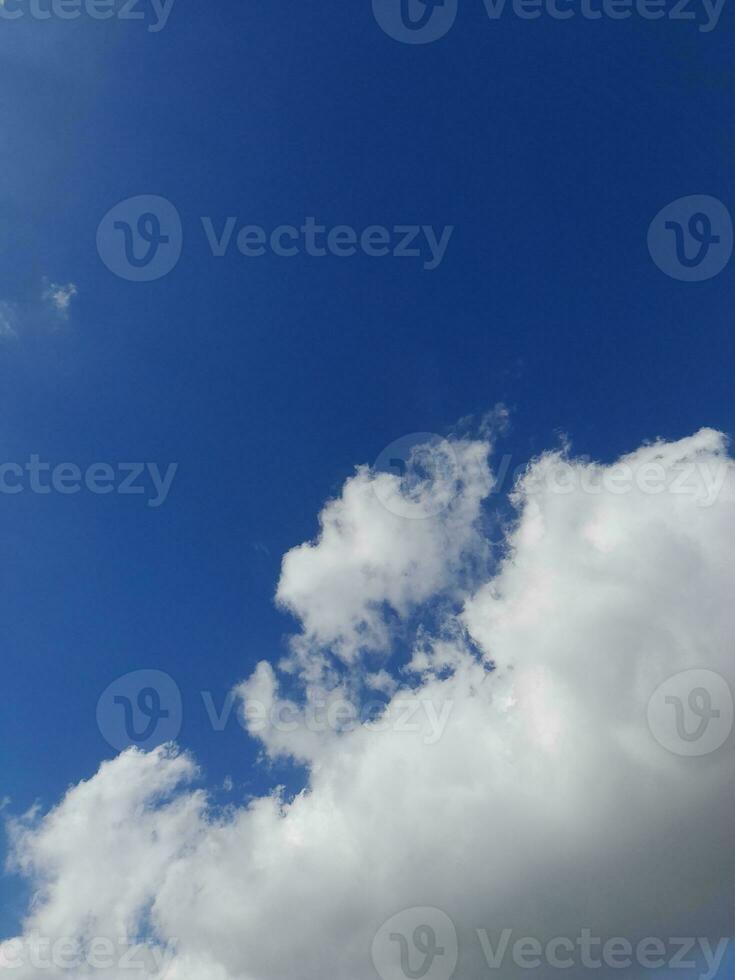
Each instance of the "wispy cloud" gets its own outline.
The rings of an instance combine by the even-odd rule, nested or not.
[[[4,301],[0,301],[0,339],[12,339],[17,337],[17,309],[15,305]],[[2,0],[0,0],[0,5],[2,4]]]
[[[60,284],[52,282],[45,278],[43,281],[44,286],[42,294],[42,300],[47,304],[64,320],[68,319],[72,300],[77,294],[78,290],[74,283]]]
[[[0,341],[17,341],[26,335],[53,333],[70,320],[72,302],[79,292],[74,282],[61,283],[55,282],[43,276],[39,292],[27,299],[20,301],[0,300]]]

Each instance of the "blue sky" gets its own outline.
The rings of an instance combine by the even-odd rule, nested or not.
[[[272,784],[274,770],[254,767],[258,749],[232,717],[223,732],[212,731],[200,691],[211,691],[217,707],[260,659],[277,660],[295,623],[272,602],[283,553],[317,533],[317,512],[352,472],[406,432],[449,433],[459,420],[505,402],[513,422],[499,449],[520,463],[569,435],[577,453],[608,461],[654,437],[678,439],[706,425],[731,433],[735,428],[732,388],[733,264],[705,282],[678,282],[654,265],[645,242],[650,221],[671,200],[704,193],[735,209],[732,58],[733,12],[727,4],[714,31],[701,32],[694,21],[489,19],[481,1],[464,0],[450,33],[430,45],[403,45],[381,31],[367,2],[183,4],[178,0],[161,32],[140,21],[0,21],[2,159],[1,300],[18,313],[17,336],[0,345],[0,451],[3,461],[97,462],[148,461],[179,466],[164,505],[152,509],[145,495],[5,495],[2,645],[8,689],[0,726],[4,756],[2,791],[17,814],[39,800],[44,809],[115,753],[96,727],[96,702],[109,683],[128,670],[159,669],[174,677],[183,699],[182,743],[194,753],[213,788],[232,775],[241,799]],[[269,229],[315,217],[323,226],[454,226],[443,261],[428,271],[417,258],[211,255],[201,218],[221,228],[228,216]],[[155,282],[135,283],[116,276],[102,263],[95,244],[99,221],[117,202],[141,194],[165,196],[182,216],[183,250],[176,268]],[[2,930],[12,934],[24,909],[23,891],[14,877],[0,880]],[[67,317],[51,317],[41,301],[44,281],[77,286]],[[290,767],[274,765],[278,780],[292,779]]]

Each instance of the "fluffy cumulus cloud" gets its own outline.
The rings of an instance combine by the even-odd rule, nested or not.
[[[386,650],[390,640],[390,613],[402,618],[437,593],[456,587],[461,577],[461,565],[483,546],[476,529],[482,502],[493,485],[487,463],[487,446],[484,442],[438,440],[429,449],[429,460],[422,470],[416,464],[409,472],[425,473],[424,480],[417,479],[407,488],[407,481],[398,474],[359,468],[357,474],[346,482],[341,497],[328,503],[320,516],[321,531],[317,541],[293,549],[284,557],[277,601],[301,620],[304,632],[292,645],[310,664],[322,651],[329,651],[345,662],[353,661],[362,650]],[[421,447],[414,447],[412,453],[415,459]]]
[[[401,477],[361,468],[322,512],[319,538],[287,554],[277,599],[302,622],[292,655],[279,667],[263,663],[238,689],[244,705],[272,705],[283,682],[301,687],[300,707],[285,730],[267,711],[248,725],[267,755],[290,756],[308,764],[308,785],[293,798],[274,792],[222,813],[190,782],[197,776],[193,761],[173,747],[124,753],[74,789],[48,815],[31,814],[13,826],[15,862],[37,889],[22,936],[0,947],[0,956],[16,978],[70,976],[60,965],[41,970],[29,953],[45,940],[66,939],[74,976],[130,977],[118,960],[122,942],[169,980],[346,980],[513,976],[527,973],[522,951],[510,954],[515,940],[531,936],[544,957],[576,957],[566,976],[582,976],[580,937],[624,937],[631,947],[645,938],[650,944],[628,969],[613,968],[627,957],[624,945],[594,975],[642,976],[681,953],[673,937],[698,937],[716,967],[717,940],[729,935],[735,875],[732,823],[735,782],[727,696],[735,686],[733,639],[735,632],[735,471],[720,433],[704,430],[681,442],[648,444],[610,467],[575,459],[566,451],[538,458],[513,491],[516,512],[501,556],[490,567],[482,530],[482,503],[493,485],[486,444],[467,440],[451,443],[457,467],[449,500],[439,466],[439,507],[430,481],[418,489],[423,516],[400,512]],[[329,698],[381,697],[384,711],[350,724],[309,725],[306,711],[317,687]],[[405,624],[415,629],[414,643],[405,647]],[[536,975],[557,975],[543,959]]]

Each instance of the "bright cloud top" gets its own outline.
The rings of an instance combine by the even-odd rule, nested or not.
[[[361,650],[384,651],[390,643],[388,619],[391,612],[401,618],[437,593],[458,586],[461,564],[483,546],[476,529],[482,502],[493,485],[487,463],[487,445],[478,441],[443,441],[433,449],[431,471],[439,477],[416,487],[413,499],[407,503],[400,476],[385,472],[375,473],[363,466],[345,484],[341,497],[328,503],[320,516],[321,531],[318,540],[293,549],[285,556],[276,600],[302,620],[303,634],[293,645],[308,658],[328,649],[346,663],[353,661]]]
[[[117,960],[89,966],[101,943],[144,943],[151,970],[164,963],[170,980],[365,980],[380,975],[402,980],[401,963],[370,959],[373,938],[387,919],[402,910],[426,906],[441,910],[457,928],[457,978],[523,974],[512,962],[490,971],[478,928],[495,944],[506,927],[517,936],[576,937],[584,928],[604,937],[727,936],[735,879],[732,849],[733,760],[730,742],[700,758],[687,758],[662,746],[646,724],[649,698],[671,675],[694,667],[714,672],[735,690],[732,643],[735,627],[735,471],[720,433],[704,430],[681,442],[648,444],[619,462],[633,477],[613,491],[604,481],[613,469],[552,452],[538,459],[515,489],[517,520],[508,530],[503,557],[481,583],[475,579],[489,551],[482,533],[482,503],[493,487],[486,442],[452,442],[458,466],[456,492],[449,504],[423,521],[402,517],[385,505],[385,494],[401,493],[400,479],[361,468],[322,513],[319,539],[291,550],[284,559],[277,600],[302,621],[285,673],[300,680],[306,706],[316,685],[332,696],[361,691],[360,680],[394,704],[414,702],[413,724],[324,731],[257,729],[266,754],[295,757],[309,764],[309,785],[291,801],[274,793],[222,814],[188,784],[198,775],[192,760],[168,746],[147,754],[128,750],[77,787],[47,816],[31,815],[14,826],[16,864],[38,889],[21,938],[1,948],[17,980],[40,976],[27,951],[44,939],[72,939],[76,976],[126,977]],[[281,672],[265,662],[237,691],[266,703],[278,696]],[[396,629],[419,622],[411,654],[399,670],[387,670]],[[562,491],[550,474],[560,468],[577,476]],[[654,463],[662,489],[652,489]],[[59,966],[43,976],[68,976]]]

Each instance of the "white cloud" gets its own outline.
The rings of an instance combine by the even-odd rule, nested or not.
[[[696,493],[666,491],[588,492],[578,481],[561,493],[545,475],[562,457],[553,453],[538,460],[516,493],[519,518],[495,575],[465,597],[464,608],[431,637],[422,631],[408,671],[376,683],[395,698],[453,705],[441,739],[426,743],[427,716],[419,712],[417,730],[263,733],[264,748],[273,754],[296,753],[310,763],[309,787],[290,802],[275,793],[221,814],[184,785],[196,774],[189,759],[165,750],[125,753],[69,793],[56,810],[16,832],[18,862],[39,888],[24,934],[125,937],[177,944],[169,980],[364,980],[375,977],[370,944],[381,923],[403,908],[429,905],[446,911],[458,929],[460,980],[508,974],[487,969],[475,929],[513,929],[516,936],[578,936],[583,927],[605,937],[727,936],[735,882],[731,824],[735,787],[732,742],[702,758],[683,758],[660,746],[646,725],[646,702],[661,682],[677,671],[696,667],[718,672],[735,691],[735,562],[735,472],[721,436],[706,429],[686,441],[644,447],[624,460],[636,472],[655,459],[672,472],[695,463],[725,474],[716,500],[706,507]],[[302,619],[300,662],[308,686],[311,657],[332,667],[337,688],[350,684],[367,652],[390,646],[388,607],[400,619],[443,592],[460,593],[465,561],[482,549],[477,527],[479,501],[490,490],[481,444],[459,444],[463,491],[442,513],[424,522],[396,519],[371,492],[383,477],[362,469],[324,510],[320,541],[288,553],[278,598]],[[267,701],[277,696],[279,674],[264,663],[241,690]],[[568,459],[578,472],[598,476],[610,469]],[[27,965],[14,971],[18,980],[39,976]],[[95,974],[116,979],[127,974],[113,968]]]
[[[13,302],[0,300],[0,340],[17,340],[25,336],[54,332],[62,324],[69,320],[72,301],[79,291],[74,283],[60,284],[43,277],[40,294],[36,294],[31,300],[24,302]]]
[[[18,319],[16,306],[8,302],[0,301],[0,339],[11,339],[17,337],[17,325]]]
[[[384,651],[390,644],[389,614],[405,617],[415,607],[437,593],[459,584],[459,564],[468,560],[468,552],[477,552],[483,543],[476,529],[481,503],[491,486],[485,442],[464,440],[441,444],[433,451],[435,480],[429,479],[413,488],[414,494],[407,507],[400,477],[390,472],[375,473],[363,466],[346,482],[341,497],[328,503],[320,516],[321,531],[318,540],[293,549],[285,556],[276,600],[301,620],[304,632],[295,645],[302,661],[317,659],[327,647],[344,662],[353,662],[361,650]]]
[[[42,299],[60,318],[64,320],[68,319],[72,299],[77,295],[78,290],[74,283],[60,284],[44,279]]]

